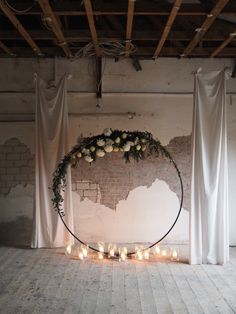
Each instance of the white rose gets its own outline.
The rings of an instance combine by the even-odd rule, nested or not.
[[[119,148],[118,147],[114,147],[113,151],[116,152],[120,151],[119,150]]]
[[[97,144],[99,147],[103,147],[105,145],[105,141],[103,139],[99,139],[98,141],[97,139]]]
[[[118,137],[115,139],[115,143],[119,144],[120,142],[120,137]]]
[[[134,142],[130,141],[127,141],[127,144],[131,146],[134,146],[135,145]]]
[[[89,149],[84,148],[83,147],[82,152],[84,155],[89,155],[90,152]]]
[[[79,152],[75,155],[79,158],[83,157],[82,156],[81,152]]]
[[[99,157],[103,157],[105,154],[105,152],[101,149],[97,149],[96,151],[96,155]]]
[[[106,145],[104,148],[105,152],[109,153],[113,151],[113,149],[112,145]]]
[[[127,133],[123,133],[122,135],[122,139],[126,139],[127,137]]]
[[[127,142],[123,147],[123,149],[125,152],[130,151],[130,147],[131,148],[129,144]]]
[[[139,145],[136,145],[136,150],[138,150],[138,152],[141,148],[141,145],[137,144]]]
[[[91,146],[90,149],[91,152],[93,152],[97,149],[93,146]]]
[[[114,144],[114,141],[111,139],[106,139],[106,145],[110,145]]]
[[[94,160],[93,159],[91,156],[87,155],[85,157],[84,155],[84,160],[90,163]]]
[[[103,133],[104,135],[109,137],[112,133],[112,129],[110,128],[106,128]]]

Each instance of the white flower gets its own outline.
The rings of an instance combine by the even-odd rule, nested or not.
[[[113,151],[113,149],[112,145],[106,145],[104,148],[105,152],[109,153]]]
[[[93,159],[91,156],[87,155],[85,157],[84,155],[84,160],[90,163],[94,160]]]
[[[120,137],[118,137],[115,139],[115,143],[119,144],[120,142]]]
[[[130,147],[131,148],[129,144],[127,142],[123,147],[123,149],[125,152],[130,151]]]
[[[97,144],[99,147],[103,147],[105,145],[105,141],[103,139],[99,139],[98,141],[97,139]]]
[[[90,153],[89,149],[84,148],[83,147],[82,152],[84,155],[89,155]]]
[[[79,158],[83,157],[82,156],[82,153],[80,152],[79,152],[75,155]]]
[[[97,149],[96,151],[96,155],[99,157],[103,157],[105,154],[105,152],[101,149]]]
[[[109,138],[110,139],[106,139],[106,145],[110,145],[114,144],[114,141],[113,140]]]
[[[93,152],[97,149],[93,146],[91,146],[90,149],[91,152]]]
[[[146,143],[146,139],[144,138],[142,138],[141,141],[142,143]]]
[[[130,141],[127,141],[127,144],[131,146],[134,146],[135,145],[134,142]]]
[[[139,145],[136,145],[136,150],[138,150],[138,152],[141,148],[141,145],[137,144]]]
[[[113,150],[114,152],[118,152],[119,150],[119,148],[118,147],[114,147]]]
[[[122,139],[126,139],[127,137],[127,133],[123,133],[122,135]]]
[[[111,128],[108,128],[104,129],[104,130],[103,134],[108,137],[112,134],[112,129]]]

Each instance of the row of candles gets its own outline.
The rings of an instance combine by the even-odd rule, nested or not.
[[[173,261],[179,261],[179,250],[176,248],[169,249],[169,248],[157,245],[150,249],[145,249],[141,246],[137,246],[135,249],[135,259],[139,261],[145,260],[149,260],[151,254],[159,258],[169,258]],[[99,241],[98,245],[98,249],[97,256],[100,261],[106,257],[111,258],[119,258],[119,261],[123,262],[127,260],[129,255],[127,247],[123,247],[117,248],[116,244],[109,244],[108,247],[107,253],[105,253],[105,244]],[[77,250],[78,259],[82,260],[87,258],[89,253],[89,249],[88,245],[84,245],[82,244]],[[65,250],[65,255],[72,255],[72,245],[68,245]]]

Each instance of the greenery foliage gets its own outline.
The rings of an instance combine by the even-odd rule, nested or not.
[[[82,141],[72,148],[70,152],[65,156],[59,164],[53,175],[53,184],[52,188],[54,196],[52,200],[55,209],[64,217],[64,211],[62,207],[63,201],[64,201],[63,196],[64,189],[66,185],[66,178],[67,168],[69,164],[76,168],[81,159],[92,164],[98,158],[100,158],[112,152],[123,152],[123,156],[128,163],[132,158],[137,162],[143,159],[150,155],[154,155],[158,157],[160,155],[166,157],[174,166],[179,176],[181,175],[176,165],[169,152],[163,147],[159,141],[154,139],[151,133],[135,131],[134,132],[108,129],[105,129],[103,134],[101,134],[91,137],[83,139]]]

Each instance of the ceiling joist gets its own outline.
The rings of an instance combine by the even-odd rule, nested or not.
[[[68,58],[72,57],[72,55],[69,47],[67,42],[61,29],[61,27],[50,5],[48,0],[38,0],[38,3],[43,11],[44,17],[52,29],[52,30],[58,41],[58,45],[61,47],[65,54]]]
[[[100,57],[101,53],[99,46],[98,40],[97,33],[94,21],[92,5],[90,0],[84,0],[84,4],[87,17],[89,26],[92,39],[95,49],[97,57]]]
[[[210,56],[212,58],[217,56],[228,44],[234,40],[235,40],[236,36],[236,31],[234,32],[229,34],[228,38],[223,41],[222,44],[213,51]]]
[[[20,22],[13,12],[7,7],[3,0],[0,0],[0,8],[8,18],[21,35],[27,42],[31,47],[36,54],[41,57],[43,54],[39,47],[37,45],[31,37],[27,31],[24,27]]]
[[[166,24],[161,38],[159,42],[155,52],[153,56],[153,58],[157,58],[160,54],[161,50],[162,49],[165,42],[168,36],[175,19],[180,8],[182,1],[183,0],[175,0],[175,2],[173,6],[169,16]]]
[[[207,17],[203,23],[200,27],[196,29],[196,33],[195,35],[188,45],[184,50],[181,56],[185,57],[189,55],[190,55],[194,48],[196,47],[215,20],[216,19],[227,4],[230,1],[228,0],[218,0],[216,4],[208,15]]]
[[[128,3],[127,21],[126,32],[126,45],[125,49],[126,51],[126,57],[130,56],[129,55],[129,51],[131,43],[132,29],[133,22],[134,10],[135,0],[129,0]]]
[[[1,40],[0,42],[0,49],[1,49],[6,53],[11,56],[15,56],[15,55],[12,50],[10,50]]]

